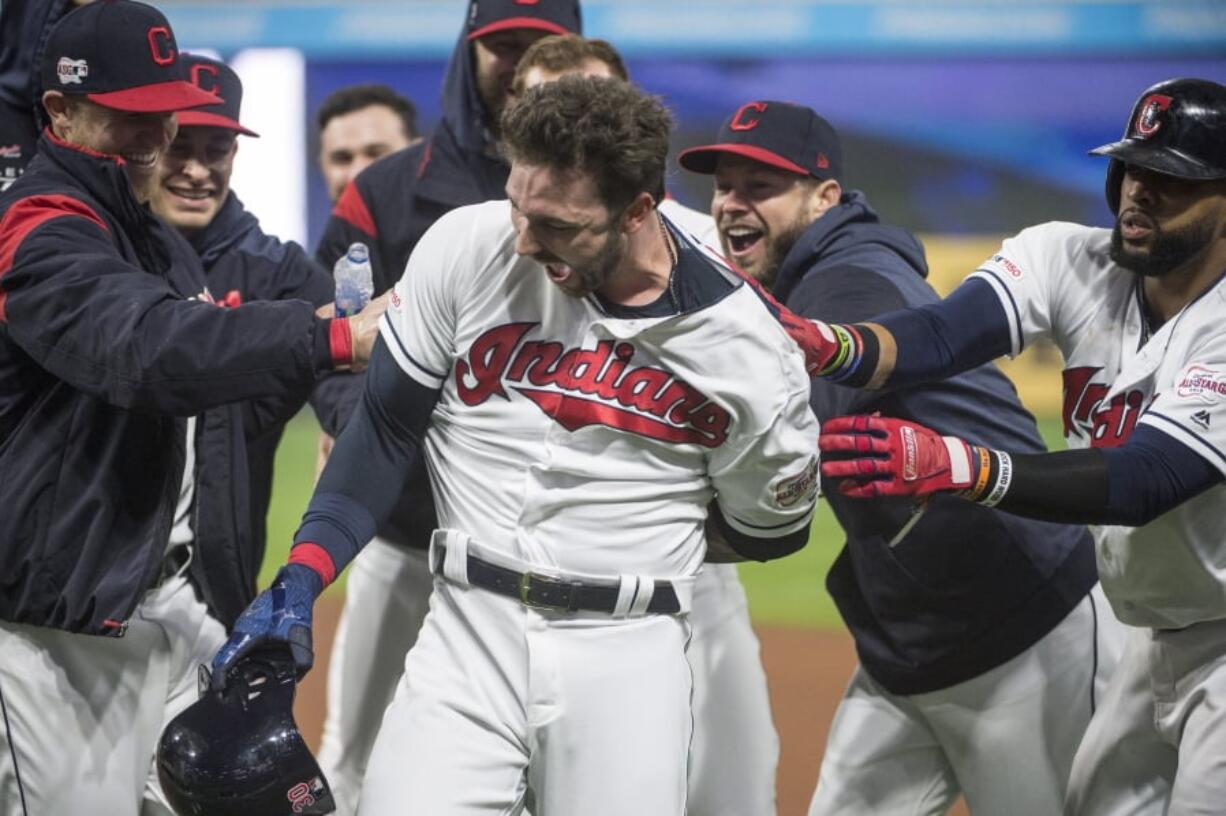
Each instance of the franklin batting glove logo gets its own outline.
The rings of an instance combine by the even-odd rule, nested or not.
[[[82,84],[84,79],[89,76],[89,69],[87,61],[83,59],[77,60],[62,56],[57,63],[57,75],[61,85]]]

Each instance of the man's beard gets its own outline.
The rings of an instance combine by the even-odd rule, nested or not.
[[[497,133],[499,129],[500,118],[506,106],[507,100],[506,88],[502,79],[496,76],[477,77],[478,94],[487,113],[490,127]]]
[[[582,298],[603,288],[620,266],[624,256],[624,250],[616,235],[609,235],[605,244],[596,257],[582,266],[571,266],[574,274],[573,279],[560,287],[566,295],[576,298]]]
[[[768,240],[761,272],[757,279],[768,290],[772,290],[777,280],[779,271],[786,257],[810,224],[799,216],[796,221],[781,229],[779,233]]]
[[[1144,277],[1161,277],[1183,266],[1190,260],[1205,250],[1213,239],[1213,225],[1208,218],[1174,231],[1162,231],[1155,224],[1148,253],[1135,253],[1126,248],[1123,241],[1118,217],[1111,236],[1110,258],[1118,265]]]

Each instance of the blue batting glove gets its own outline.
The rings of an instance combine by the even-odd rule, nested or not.
[[[313,661],[311,628],[313,604],[323,588],[323,581],[315,571],[300,564],[290,564],[281,568],[270,587],[259,595],[239,617],[229,638],[213,658],[212,665],[211,687],[215,690],[225,689],[227,674],[236,663],[257,649],[288,648],[297,669],[299,679],[311,668]]]

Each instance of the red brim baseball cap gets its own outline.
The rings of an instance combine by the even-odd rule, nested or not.
[[[721,126],[716,143],[687,149],[678,154],[678,162],[684,169],[703,174],[714,174],[720,154],[733,154],[786,171],[819,179],[837,179],[841,177],[842,161],[840,140],[832,126],[814,111],[804,106],[780,101],[767,100],[747,103],[736,110]]]
[[[678,160],[682,167],[693,172],[708,174],[714,174],[719,154],[724,153],[739,155],[752,160],[801,175],[809,175],[810,171],[778,154],[764,148],[746,144],[728,143],[698,146],[684,150],[678,156]]]
[[[472,40],[502,31],[522,29],[535,30],[550,34],[582,33],[581,15],[578,0],[471,0],[467,19],[467,40]]]
[[[216,98],[186,81],[171,81],[107,92],[86,94],[87,98],[104,107],[128,112],[163,113],[180,111],[215,104]]]
[[[564,27],[542,19],[526,17],[515,17],[491,23],[468,34],[467,39],[472,40],[500,31],[522,29],[534,29],[557,35],[569,33]]]
[[[226,116],[202,110],[184,110],[177,115],[178,125],[183,126],[208,126],[228,129],[244,135],[258,138],[259,134],[245,127],[240,123]]]

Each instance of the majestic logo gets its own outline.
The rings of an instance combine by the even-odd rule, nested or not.
[[[1177,387],[1177,396],[1181,398],[1195,398],[1207,404],[1214,404],[1226,396],[1226,377],[1219,373],[1203,366],[1193,365],[1187,369]]]
[[[89,76],[89,66],[85,59],[74,60],[65,56],[60,58],[57,64],[57,76],[61,85],[82,84],[83,80]]]
[[[1001,255],[997,254],[992,257],[993,261],[1003,266],[1008,274],[1015,279],[1021,279],[1024,274],[1022,269],[1009,259]]]
[[[730,122],[729,129],[735,131],[745,131],[755,129],[760,122],[760,116],[767,109],[767,102],[750,102],[740,107],[733,116]],[[755,117],[752,112],[757,113]]]
[[[1134,130],[1137,135],[1143,138],[1150,138],[1160,129],[1162,122],[1161,114],[1168,109],[1172,101],[1170,96],[1158,94],[1152,94],[1141,102],[1134,124]]]
[[[1207,431],[1210,425],[1210,414],[1208,410],[1202,409],[1191,416],[1192,421]]]
[[[509,400],[505,386],[533,401],[543,412],[571,432],[590,425],[601,425],[665,442],[714,448],[726,441],[731,418],[727,410],[666,370],[649,366],[630,367],[636,349],[630,342],[599,341],[595,349],[565,348],[560,342],[523,340],[538,323],[509,323],[489,330],[474,341],[465,359],[456,363],[455,380],[459,397],[469,406],[478,406],[494,395]]]
[[[1144,407],[1145,397],[1141,390],[1131,390],[1117,395],[1104,405],[1103,401],[1111,389],[1107,384],[1091,382],[1094,375],[1101,371],[1101,367],[1078,367],[1063,370],[1063,425],[1065,438],[1077,436],[1088,438],[1091,446],[1099,448],[1116,447],[1123,444],[1129,437]]]
[[[287,798],[291,804],[292,813],[302,813],[306,808],[316,804],[318,798],[324,793],[325,787],[320,777],[315,777],[310,780],[295,784],[286,793]]]
[[[818,484],[818,463],[816,457],[811,457],[805,468],[799,473],[793,476],[782,478],[772,486],[776,505],[781,508],[789,508],[801,501],[811,498],[816,491]]]

